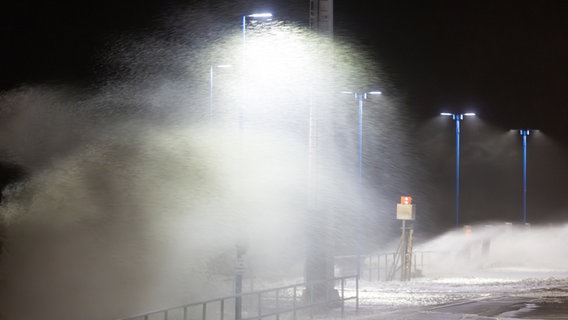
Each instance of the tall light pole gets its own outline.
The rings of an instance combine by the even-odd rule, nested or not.
[[[364,102],[368,97],[368,95],[381,95],[382,91],[353,92],[349,91],[345,91],[341,93],[353,94],[358,103],[358,183],[359,213],[356,219],[357,224],[355,229],[356,245],[356,273],[358,277],[360,277],[361,267],[361,252],[360,233],[361,219],[363,200],[362,202],[363,184],[362,174],[363,172],[363,132],[364,129],[363,124]]]
[[[255,14],[243,15],[242,18],[242,39],[243,43],[242,62],[242,93],[244,96],[240,106],[239,117],[239,126],[241,133],[244,131],[244,111],[246,99],[246,56],[246,25],[248,19],[265,19],[269,21],[272,17],[272,13],[253,13]],[[236,253],[235,288],[235,292],[236,296],[235,301],[235,320],[242,320],[242,278],[244,271],[244,255],[246,251],[246,244],[241,240],[237,245]]]
[[[522,138],[523,160],[523,223],[526,224],[527,222],[527,136],[530,135],[531,131],[530,129],[520,129],[519,132]]]
[[[245,96],[242,100],[239,115],[239,125],[242,132],[244,125],[244,105],[246,97],[246,82],[247,80],[245,75],[247,66],[246,65],[246,55],[247,49],[246,42],[247,36],[246,31],[247,21],[257,19],[268,21],[272,21],[272,13],[266,12],[256,13],[242,16],[242,24],[241,28],[242,34],[242,44],[243,48],[242,59],[242,79],[243,93]]]
[[[451,116],[454,121],[456,125],[455,129],[456,141],[456,183],[455,206],[455,214],[456,212],[455,218],[456,228],[459,227],[459,206],[460,184],[460,123],[464,118],[464,116],[475,116],[475,113],[450,113],[444,112],[440,114],[443,116]]]

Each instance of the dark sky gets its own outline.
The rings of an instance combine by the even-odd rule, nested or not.
[[[335,30],[338,37],[349,37],[364,45],[382,65],[394,84],[397,94],[403,95],[406,108],[425,125],[441,111],[463,112],[473,110],[493,130],[506,130],[512,128],[539,128],[561,148],[568,148],[566,89],[568,85],[568,18],[568,1],[429,1],[335,0]],[[102,73],[98,58],[110,39],[121,33],[143,33],[154,28],[164,13],[179,6],[207,5],[214,10],[218,1],[173,0],[165,1],[118,1],[102,0],[89,2],[56,2],[22,1],[3,7],[0,13],[0,90],[8,90],[26,84],[60,81],[81,83],[89,81]],[[270,9],[277,15],[307,23],[309,0],[267,1],[239,1],[244,10],[254,10],[257,6]],[[557,161],[563,158],[553,151],[551,155],[564,172],[565,166]],[[4,181],[14,177],[14,170],[5,170]],[[447,132],[447,144],[452,145],[451,132]],[[447,176],[450,193],[452,185],[450,171]],[[475,185],[481,189],[488,189],[483,185]],[[421,132],[420,123],[415,131]],[[561,184],[555,191],[565,188]]]
[[[428,115],[434,109],[447,107],[464,110],[468,108],[476,109],[484,119],[509,127],[537,127],[558,136],[567,137],[564,129],[568,114],[564,106],[566,85],[568,81],[568,65],[565,60],[568,53],[568,21],[564,15],[568,7],[564,1],[355,1],[362,6],[358,8],[337,4],[337,22],[345,25],[356,35],[376,50],[378,56],[408,94],[409,104]],[[377,9],[363,10],[373,2]]]
[[[426,117],[442,108],[448,108],[458,111],[473,107],[485,120],[508,127],[537,127],[563,139],[568,137],[563,124],[568,118],[568,111],[563,107],[565,99],[564,89],[568,80],[568,64],[564,61],[568,53],[568,21],[564,15],[568,7],[563,1],[411,1],[335,0],[335,27],[337,35],[348,35],[367,45],[388,72],[413,109]],[[0,14],[0,74],[0,89],[7,89],[24,83],[87,78],[97,72],[96,58],[109,40],[116,34],[151,29],[165,11],[180,5],[203,4],[207,1],[113,1],[103,0],[94,2],[50,3],[35,1],[23,1],[4,7]],[[243,8],[266,7],[278,14],[306,21],[308,0],[274,1],[241,1]]]

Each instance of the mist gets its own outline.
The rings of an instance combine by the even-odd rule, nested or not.
[[[266,32],[250,32],[247,55],[243,58],[240,29],[214,23],[195,9],[167,19],[154,33],[118,36],[101,59],[108,73],[87,88],[64,84],[28,85],[0,95],[0,146],[5,161],[23,168],[27,177],[5,188],[1,210],[3,251],[0,260],[0,315],[6,319],[107,319],[232,293],[236,244],[246,243],[246,277],[275,282],[303,277],[307,234],[313,231],[314,212],[325,214],[327,222],[318,229],[336,252],[352,252],[354,245],[354,215],[363,211],[364,239],[370,248],[377,240],[377,235],[390,230],[390,211],[376,209],[390,203],[387,188],[399,189],[405,178],[402,168],[409,166],[404,158],[405,137],[395,101],[383,96],[367,113],[366,124],[369,128],[365,142],[365,162],[369,169],[363,183],[357,180],[356,100],[340,94],[340,89],[362,90],[371,83],[380,83],[380,67],[351,45],[323,38],[288,22],[271,22]],[[317,106],[318,169],[309,169],[310,106]],[[215,73],[213,100],[209,100],[212,65],[230,62],[236,72]],[[391,173],[379,185],[367,181],[386,167]],[[308,206],[311,191],[317,193],[317,211]],[[389,157],[376,161],[387,146]],[[249,62],[246,70],[239,64],[241,60],[257,62]],[[331,64],[324,56],[335,57]]]
[[[568,253],[562,249],[562,245],[568,238],[568,225],[564,224],[550,225],[516,225],[495,221],[482,224],[477,224],[450,231],[417,245],[416,250],[426,252],[430,255],[424,276],[435,278],[444,277],[469,277],[524,279],[538,278],[544,275],[564,274],[568,263]]]

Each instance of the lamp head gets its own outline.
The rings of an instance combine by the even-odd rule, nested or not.
[[[251,14],[247,15],[247,17],[254,18],[270,18],[272,17],[272,13],[253,13],[255,14]]]

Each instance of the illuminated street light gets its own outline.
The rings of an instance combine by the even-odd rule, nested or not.
[[[380,91],[356,92],[347,91],[343,91],[342,93],[349,94],[353,94],[358,102],[358,155],[359,185],[362,186],[362,161],[363,139],[363,101],[367,99],[368,95],[380,95],[383,93]]]
[[[242,278],[244,270],[243,265],[243,258],[244,252],[241,245],[237,245],[237,265],[235,279],[235,292],[236,296],[235,301],[235,320],[242,320]],[[246,69],[246,26],[247,18],[256,19],[265,19],[270,21],[272,17],[272,13],[256,13],[242,16],[242,39],[243,41],[242,46],[243,50],[242,59],[242,92],[245,93],[246,80],[247,80],[245,75]],[[239,114],[239,126],[242,134],[244,127],[244,100],[241,104]]]
[[[380,95],[383,93],[380,91],[356,92],[347,91],[343,91],[342,93],[349,94],[353,94],[358,102],[358,174],[359,200],[360,198],[359,209],[362,205],[361,197],[363,189],[362,182],[362,165],[363,143],[363,105],[364,107],[363,101],[367,99],[368,95]],[[360,276],[361,262],[361,253],[359,237],[359,231],[360,230],[356,230],[356,243],[357,249],[356,256],[356,273],[358,277]],[[361,226],[359,222],[357,224],[357,229]],[[356,221],[360,221],[360,217],[358,217]]]
[[[456,227],[459,227],[459,185],[460,181],[459,177],[460,173],[460,157],[459,159],[460,151],[460,123],[464,118],[464,116],[475,116],[475,113],[450,113],[444,112],[440,114],[443,116],[451,116],[453,121],[455,121],[456,125],[456,131],[455,129],[456,137],[456,196],[455,201],[456,223]]]
[[[253,13],[255,14],[243,15],[242,18],[242,30],[243,46],[247,45],[246,44],[246,23],[248,19],[248,18],[253,19],[263,19],[269,21],[272,19],[272,13]]]
[[[523,159],[523,223],[526,224],[527,222],[527,136],[530,135],[531,131],[537,131],[530,129],[520,129],[519,132],[522,137]]]
[[[246,28],[247,20],[254,19],[258,19],[266,21],[272,21],[272,13],[265,12],[263,13],[255,13],[247,15],[242,15],[242,43],[243,47],[242,62],[242,68],[243,72],[242,76],[243,78],[242,82],[243,88],[242,92],[246,92],[245,88],[246,84],[246,78],[245,74],[246,70]],[[239,125],[242,132],[244,123],[244,110],[245,106],[241,104],[239,115]]]

